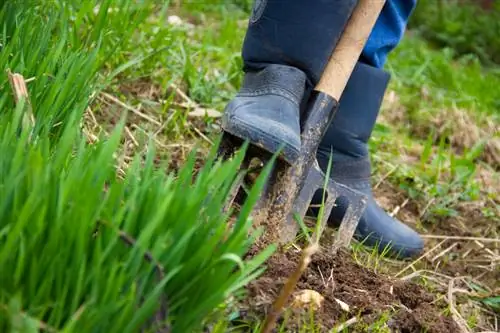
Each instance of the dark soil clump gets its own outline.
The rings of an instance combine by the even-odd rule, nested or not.
[[[453,320],[440,314],[440,309],[432,303],[434,299],[432,295],[416,284],[393,279],[377,274],[355,263],[348,253],[341,251],[335,256],[322,253],[315,255],[308,269],[303,275],[298,284],[298,290],[313,290],[320,293],[324,298],[321,308],[314,312],[314,320],[321,331],[327,332],[338,325],[353,317],[357,317],[357,323],[348,328],[348,332],[363,332],[370,331],[370,325],[381,323],[394,332],[458,332],[459,328]],[[289,251],[285,253],[278,253],[267,262],[268,269],[259,279],[253,282],[248,286],[249,300],[243,307],[244,312],[250,317],[254,315],[263,318],[272,303],[280,291],[287,278],[295,268],[300,255],[297,251]],[[286,325],[289,332],[295,331],[300,324],[301,320],[310,321],[310,311],[306,308],[302,311],[295,311],[288,318]],[[347,311],[345,304],[349,307]]]
[[[439,315],[433,307],[428,303],[422,303],[411,312],[407,311],[401,311],[389,320],[389,327],[396,332],[433,332],[437,333],[444,332],[460,332],[460,330],[453,319]]]

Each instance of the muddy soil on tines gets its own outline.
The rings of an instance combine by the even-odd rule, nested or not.
[[[441,315],[441,310],[435,303],[434,297],[419,286],[410,282],[404,282],[384,277],[356,264],[347,252],[341,251],[335,256],[321,253],[315,255],[307,270],[299,281],[297,290],[313,290],[320,293],[324,298],[321,307],[314,311],[314,322],[321,327],[321,332],[329,332],[332,328],[356,316],[358,321],[344,330],[350,332],[363,332],[370,331],[370,326],[382,322],[386,322],[386,328],[393,332],[460,332],[459,328],[452,319]],[[286,253],[277,254],[268,260],[266,273],[248,286],[249,300],[242,310],[249,319],[255,316],[263,319],[287,278],[295,268],[300,256],[299,252],[290,250]],[[286,322],[287,332],[293,332],[311,319],[309,307],[305,306],[304,310],[294,310],[288,313]],[[385,315],[388,319],[381,321],[380,317]]]

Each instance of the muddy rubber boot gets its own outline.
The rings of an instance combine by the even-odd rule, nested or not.
[[[226,132],[258,145],[273,153],[280,149],[285,160],[292,164],[298,157],[300,150],[300,134],[299,111],[305,88],[306,76],[303,72],[293,67],[281,65],[269,65],[261,71],[246,73],[241,89],[236,96],[227,106],[222,119],[222,127]]]
[[[222,127],[226,132],[258,145],[273,153],[281,148],[285,160],[292,163],[298,159],[300,148],[300,111],[302,103],[305,99],[304,93],[311,91],[318,81],[356,4],[356,0],[319,0],[306,3],[302,0],[255,0],[243,46],[242,53],[245,74],[241,89],[233,100],[227,105],[222,118]]]
[[[365,245],[377,247],[380,252],[389,249],[386,253],[401,258],[412,257],[419,254],[423,248],[423,241],[418,233],[399,221],[390,217],[376,202],[372,194],[370,178],[371,172],[369,153],[367,143],[372,133],[382,102],[385,91],[390,78],[388,74],[382,70],[359,62],[354,71],[339,102],[339,108],[331,124],[320,145],[317,155],[318,162],[323,170],[327,168],[331,152],[332,152],[332,162],[331,177],[336,181],[368,195],[368,206],[358,225],[355,235],[356,240],[364,241]],[[332,226],[338,226],[345,212],[347,204],[340,198],[333,210],[328,221]],[[322,202],[320,194],[313,199],[313,205]]]

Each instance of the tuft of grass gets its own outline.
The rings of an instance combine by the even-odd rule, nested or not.
[[[68,47],[69,42],[69,34],[61,23],[69,20],[69,14],[57,11],[54,5],[41,8],[37,6],[30,7],[19,2],[4,3],[0,16],[0,22],[4,22],[3,27],[3,32],[0,38],[2,49],[0,56],[0,68],[4,74],[0,76],[0,86],[5,93],[0,100],[2,113],[13,109],[14,100],[8,97],[9,84],[6,73],[8,69],[22,74],[31,81],[30,87],[30,100],[35,118],[47,120],[38,122],[34,132],[50,131],[56,137],[60,136],[69,119],[73,117],[77,118],[81,117],[92,89],[92,84],[97,72],[96,60],[97,50],[86,52]],[[59,35],[59,39],[54,38]]]
[[[0,125],[2,157],[0,167],[2,204],[0,208],[1,226],[0,265],[2,269],[0,296],[0,325],[5,332],[16,322],[14,318],[21,316],[57,330],[104,330],[135,331],[148,322],[156,312],[166,311],[161,306],[168,305],[165,319],[175,333],[200,329],[204,318],[228,297],[261,272],[260,264],[270,255],[272,247],[245,263],[242,258],[257,235],[248,237],[252,222],[248,217],[250,206],[245,207],[231,229],[227,228],[229,216],[221,211],[235,177],[241,157],[223,165],[210,159],[193,182],[192,176],[194,165],[192,158],[175,178],[154,167],[155,151],[152,146],[146,160],[136,158],[122,180],[116,178],[114,154],[119,144],[119,130],[110,139],[89,147],[75,139],[76,128],[68,129],[52,151],[47,136],[39,136],[37,145],[30,144],[25,130],[19,138],[17,130],[22,114],[19,108],[11,119],[4,117]],[[258,193],[257,189],[252,195],[255,202]]]
[[[220,307],[232,296],[238,295],[243,286],[262,272],[261,265],[275,248],[269,247],[249,260],[242,259],[259,233],[251,228],[250,209],[257,199],[264,177],[256,184],[246,204],[235,218],[221,210],[237,175],[243,152],[232,160],[222,163],[215,159],[215,148],[206,158],[203,168],[196,167],[194,151],[176,174],[165,172],[167,161],[158,162],[155,146],[149,143],[144,154],[134,154],[122,174],[117,173],[123,162],[121,151],[122,134],[126,121],[123,116],[109,136],[88,145],[80,130],[81,116],[92,101],[92,95],[106,84],[99,76],[113,52],[120,48],[120,38],[130,36],[130,30],[145,19],[148,12],[117,0],[107,0],[96,7],[97,2],[51,2],[45,6],[15,2],[3,3],[0,67],[28,77],[29,100],[15,102],[5,74],[1,76],[0,119],[0,249],[0,331],[36,332],[40,330],[55,332],[121,331],[135,332],[142,328],[152,330],[164,325],[170,326],[172,332],[189,332],[203,329],[209,318],[219,315]],[[27,102],[34,113],[36,139],[32,140],[32,129],[21,126]],[[119,20],[129,18],[133,21],[120,33]],[[116,74],[131,65],[125,61],[124,67],[112,70]],[[115,9],[120,13],[108,17]],[[66,29],[74,23],[75,30]]]
[[[37,123],[36,131],[50,131],[56,137],[60,136],[71,118],[80,119],[91,99],[91,95],[104,88],[111,79],[138,61],[123,62],[104,79],[99,80],[99,74],[113,59],[118,49],[125,48],[136,28],[148,18],[152,11],[151,1],[135,4],[120,0],[109,0],[101,1],[93,0],[83,3],[76,1],[52,1],[45,4],[29,4],[21,1],[5,2],[0,5],[0,20],[2,27],[0,42],[2,49],[0,56],[0,68],[4,73],[8,69],[21,74],[33,82],[30,86],[30,100],[35,118],[44,120]],[[0,105],[2,109],[13,108],[13,100],[2,98]],[[0,87],[8,90],[7,77],[3,75],[0,78]]]

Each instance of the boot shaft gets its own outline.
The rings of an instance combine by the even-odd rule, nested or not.
[[[244,71],[257,71],[264,68],[269,64],[279,64],[295,67],[306,73],[308,80],[307,85],[309,89],[316,85],[329,59],[356,4],[357,0],[314,0],[310,1],[298,0],[256,0],[243,45],[242,55],[244,62]]]
[[[322,141],[317,153],[330,155],[332,150],[334,160],[358,159],[368,157],[368,150],[367,143],[372,134],[381,106],[386,89],[390,79],[390,75],[386,72],[380,69],[358,62],[347,84],[343,94],[339,102],[339,107],[334,117],[330,126],[322,140]]]

